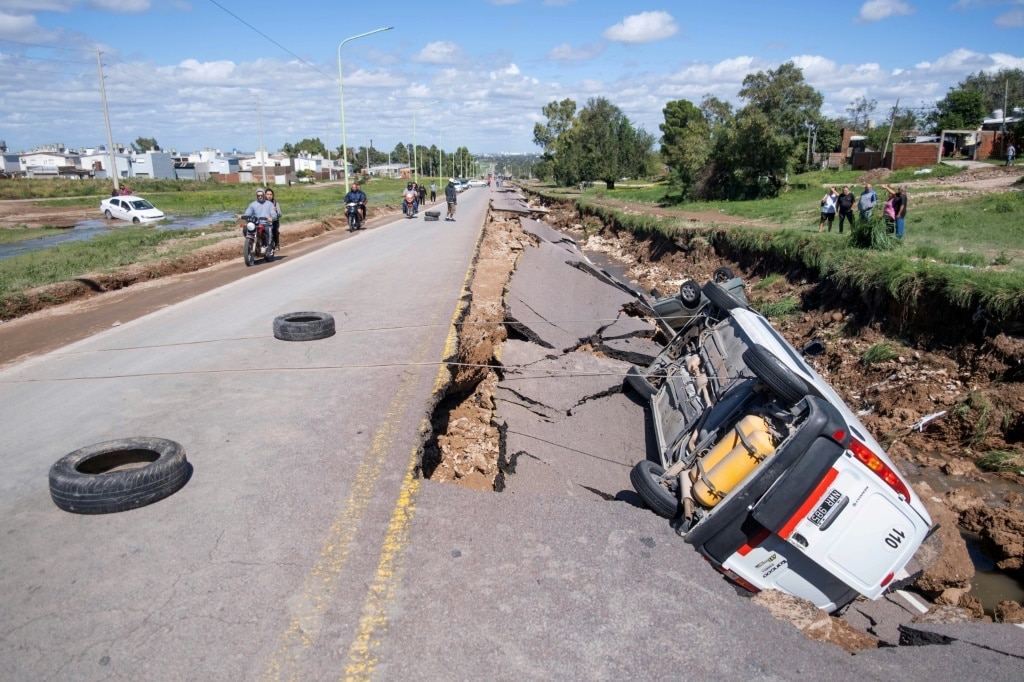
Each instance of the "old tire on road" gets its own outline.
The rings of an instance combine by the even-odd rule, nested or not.
[[[327,313],[317,312],[295,312],[281,315],[276,318],[273,323],[273,330],[275,338],[288,341],[308,341],[326,338],[334,335],[336,331],[334,317]]]
[[[789,405],[794,405],[810,393],[807,383],[796,374],[778,358],[763,347],[755,344],[744,351],[742,356],[744,362],[753,372],[773,393],[781,398]]]
[[[674,493],[661,485],[660,478],[664,474],[664,470],[660,465],[648,460],[642,460],[636,464],[630,472],[630,480],[634,488],[647,506],[656,514],[661,517],[671,519],[677,516],[679,502]]]
[[[58,460],[50,469],[49,484],[52,499],[59,508],[73,513],[86,514],[102,514],[124,511],[147,505],[167,497],[183,487],[190,476],[190,468],[182,445],[170,440],[150,437],[133,437],[102,442],[79,449]]]

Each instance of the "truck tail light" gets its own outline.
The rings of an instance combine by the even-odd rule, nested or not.
[[[898,494],[906,502],[910,502],[910,494],[906,485],[896,472],[891,468],[864,444],[855,439],[851,439],[850,449],[854,456]]]

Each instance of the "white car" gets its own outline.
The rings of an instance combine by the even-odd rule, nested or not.
[[[468,187],[484,187],[488,185],[485,181],[477,179],[473,179],[468,181]]]
[[[930,531],[932,522],[919,497],[849,407],[792,346],[727,283],[709,282],[699,289],[679,331],[647,369],[631,368],[626,383],[648,400],[658,451],[635,466],[630,479],[642,499],[656,514],[675,520],[678,532],[724,575],[751,591],[775,589],[808,599],[827,612],[839,609],[860,594],[875,600],[891,586]],[[821,351],[821,342],[812,342],[803,352]]]
[[[119,219],[129,221],[136,224],[158,221],[164,218],[164,213],[156,208],[148,200],[132,195],[125,195],[107,198],[101,201],[100,210],[107,219]]]

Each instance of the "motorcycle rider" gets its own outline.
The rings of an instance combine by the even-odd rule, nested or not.
[[[366,205],[367,199],[366,195],[360,188],[359,183],[355,182],[351,184],[351,191],[346,194],[344,200],[345,204],[356,202],[360,217],[360,224],[364,224],[366,217]]]
[[[412,207],[412,215],[416,215],[418,212],[418,193],[415,188],[413,182],[408,182],[406,190],[403,195],[403,214],[409,209],[405,208],[410,204]]]
[[[267,248],[272,248],[273,241],[272,224],[274,218],[275,212],[273,204],[266,201],[266,197],[264,189],[258,188],[255,195],[255,200],[250,203],[244,213],[236,215],[239,219],[244,218],[256,220],[261,219],[266,219],[267,223],[265,230],[265,239]]]
[[[266,202],[272,205],[273,209],[273,220],[272,229],[274,249],[278,250],[280,246],[280,219],[282,214],[279,203],[275,200],[275,194],[273,188],[267,188],[265,191]]]

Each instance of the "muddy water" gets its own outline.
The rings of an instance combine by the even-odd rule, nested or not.
[[[79,221],[73,227],[58,234],[0,246],[0,260],[4,260],[54,247],[64,243],[87,241],[118,228],[133,226],[129,223],[121,221],[109,221],[101,219]],[[166,230],[188,230],[202,228],[233,219],[235,214],[227,212],[217,212],[198,216],[168,216],[165,220],[152,224],[153,229]]]

